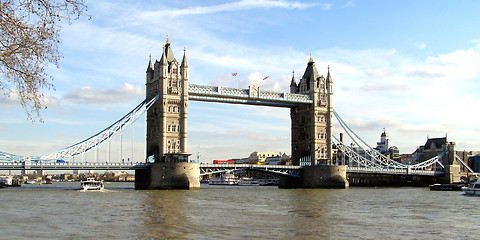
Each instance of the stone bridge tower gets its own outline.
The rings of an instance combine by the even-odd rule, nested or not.
[[[166,162],[165,154],[187,154],[187,117],[188,95],[188,66],[185,51],[181,65],[174,57],[168,38],[167,38],[160,61],[156,61],[153,65],[150,59],[146,74],[146,96],[147,102],[160,93],[159,99],[156,102],[147,112],[147,157],[156,162]]]
[[[292,165],[311,165],[324,164],[328,165],[332,163],[332,140],[331,142],[332,114],[333,109],[332,100],[332,80],[329,69],[326,78],[319,74],[315,65],[313,58],[310,56],[307,67],[303,75],[297,85],[294,75],[290,85],[290,92],[293,93],[309,95],[313,100],[313,104],[309,105],[301,105],[291,109]]]
[[[333,93],[332,88],[332,79],[329,68],[326,78],[319,74],[315,66],[314,59],[310,56],[306,70],[297,85],[294,75],[290,85],[290,92],[300,94],[309,95],[314,102],[311,104],[304,104],[291,108],[291,130],[292,164],[304,166],[302,179],[296,179],[280,178],[279,187],[284,188],[300,187],[305,188],[347,188],[349,184],[346,177],[346,166],[340,166],[332,165],[332,115],[333,111],[332,98]]]
[[[147,161],[153,163],[146,169],[135,169],[136,178],[135,185],[135,189],[194,189],[200,187],[199,177],[200,171],[198,163],[190,163],[187,151],[187,118],[188,96],[188,65],[185,50],[181,64],[176,60],[173,54],[168,37],[167,38],[160,61],[156,61],[153,65],[151,57],[146,72],[146,98],[147,102],[159,95],[158,99],[150,108],[147,112],[147,137],[146,141]]]

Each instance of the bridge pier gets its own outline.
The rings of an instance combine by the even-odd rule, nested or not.
[[[279,188],[349,188],[349,183],[346,176],[346,166],[320,165],[314,166],[303,166],[303,176],[300,178],[288,177],[284,177],[280,178]]]
[[[167,189],[182,189],[191,190],[200,188],[200,168],[198,163],[178,162],[160,162],[149,165],[151,167],[144,169],[135,169],[135,189],[139,190],[156,189],[166,190]]]

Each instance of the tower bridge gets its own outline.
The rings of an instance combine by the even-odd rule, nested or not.
[[[85,140],[53,153],[31,158],[36,163],[23,168],[86,169],[134,169],[136,176],[135,188],[140,189],[163,189],[176,188],[189,189],[198,188],[200,175],[224,171],[233,168],[251,169],[272,172],[284,176],[283,187],[348,187],[347,173],[351,176],[370,174],[382,176],[415,176],[444,177],[444,181],[453,181],[451,166],[458,165],[454,147],[446,147],[439,151],[423,152],[430,158],[401,163],[384,156],[361,139],[334,110],[332,101],[333,83],[329,67],[325,77],[319,74],[311,55],[304,73],[298,80],[293,73],[290,85],[290,92],[279,93],[252,87],[246,89],[190,84],[189,68],[185,49],[182,61],[178,62],[173,55],[169,41],[167,37],[160,60],[153,61],[150,57],[146,73],[146,99],[125,116],[102,131]],[[208,165],[190,162],[187,145],[187,110],[189,101],[199,101],[254,105],[289,108],[291,120],[291,158],[293,166],[217,165]],[[126,126],[132,124],[143,114],[146,114],[146,156],[141,163],[115,166],[107,160],[105,164],[80,163],[74,166],[68,163],[68,159],[96,149],[115,135],[124,131]],[[8,164],[0,164],[0,169],[20,168],[19,156],[0,152],[0,161]],[[338,121],[342,131],[340,139],[336,138],[331,130],[334,119]],[[347,135],[352,142],[351,146],[343,142],[342,134]],[[66,160],[66,164],[54,164],[49,161]]]

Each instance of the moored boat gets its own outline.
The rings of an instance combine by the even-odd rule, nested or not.
[[[0,176],[0,187],[17,187],[21,186],[20,182],[18,178],[14,178],[13,176]]]
[[[233,172],[228,172],[223,174],[218,177],[211,178],[208,183],[210,184],[208,185],[237,185],[239,180],[238,179]]]
[[[259,186],[259,182],[255,179],[246,177],[242,177],[238,182],[238,185],[243,186]]]
[[[96,178],[87,178],[87,180],[83,181],[81,181],[81,185],[82,189],[80,189],[85,191],[88,190],[103,190],[104,188],[104,186],[103,181],[98,181],[94,179]]]
[[[473,183],[472,183],[465,187],[462,187],[462,189],[466,195],[473,195],[480,196],[480,179]]]

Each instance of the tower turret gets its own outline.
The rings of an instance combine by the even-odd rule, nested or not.
[[[293,69],[292,74],[292,78],[290,86],[290,93],[296,93],[298,92],[298,88],[295,78],[295,73]]]
[[[327,82],[326,83],[328,91],[331,94],[333,94],[333,90],[332,87],[333,83],[332,78],[330,72],[330,66],[328,66],[327,80],[326,80]]]
[[[315,66],[315,63],[311,55],[310,56],[307,66],[303,75],[303,76],[298,85],[299,93],[312,95],[313,93],[315,83],[318,79],[320,76]]]
[[[181,74],[184,79],[188,79],[188,64],[186,54],[186,50],[184,47],[184,53],[182,61],[180,68],[180,70]]]
[[[150,53],[149,60],[149,61],[146,72],[146,82],[148,83],[152,81],[154,76],[154,67],[152,63],[152,60],[151,55]]]

